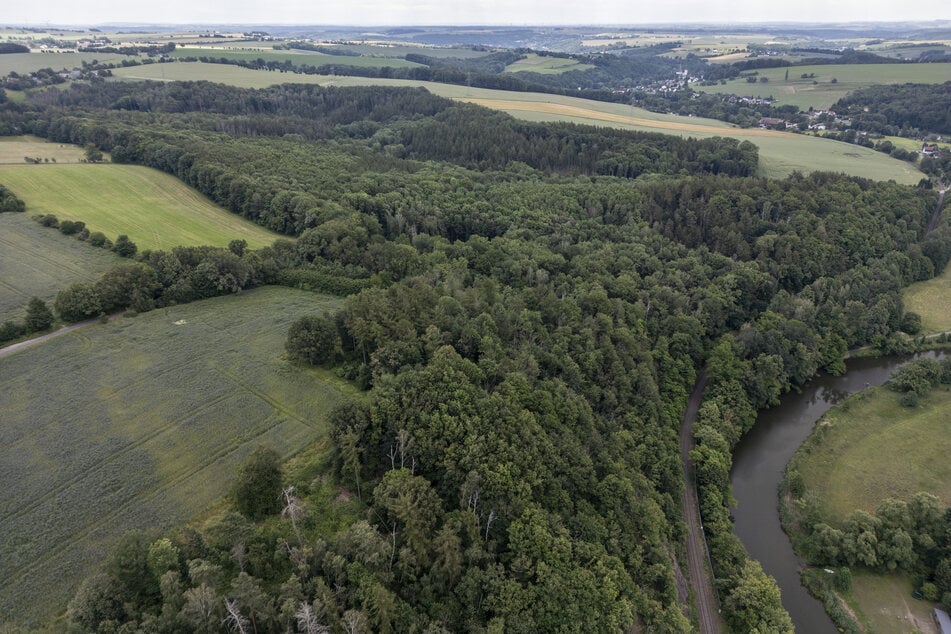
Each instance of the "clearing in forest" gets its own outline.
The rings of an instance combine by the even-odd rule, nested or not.
[[[22,163],[15,165],[0,165],[0,183],[11,190],[27,204],[27,215],[52,214],[63,220],[82,220],[91,232],[100,231],[113,241],[117,235],[125,234],[142,249],[169,249],[173,247],[201,245],[226,246],[234,239],[244,239],[252,249],[267,246],[280,236],[218,206],[174,177],[154,169],[140,166],[107,164],[49,164],[35,165]]]
[[[338,308],[339,299],[284,288],[268,287],[85,327],[0,359],[0,477],[4,483],[4,501],[0,511],[0,621],[41,623],[63,609],[80,581],[99,567],[120,535],[132,529],[168,529],[190,520],[229,492],[240,465],[259,442],[268,442],[283,456],[289,456],[326,437],[328,412],[354,390],[327,372],[297,367],[284,359],[283,344],[289,326],[296,318]]]

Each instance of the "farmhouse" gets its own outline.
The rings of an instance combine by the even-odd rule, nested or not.
[[[770,127],[783,125],[785,127],[786,121],[778,118],[764,117],[759,120],[760,127]]]
[[[920,152],[926,156],[933,156],[940,155],[941,151],[937,145],[924,143]]]

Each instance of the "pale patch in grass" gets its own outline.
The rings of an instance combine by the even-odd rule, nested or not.
[[[878,634],[906,634],[917,631],[923,634],[939,634],[930,613],[937,604],[913,599],[911,595],[913,588],[912,580],[906,575],[902,574],[881,575],[862,570],[854,570],[852,589],[844,597],[866,630]]]

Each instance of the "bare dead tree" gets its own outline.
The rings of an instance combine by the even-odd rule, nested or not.
[[[301,535],[296,521],[304,515],[305,509],[302,505],[300,500],[295,494],[294,486],[284,487],[282,495],[285,503],[281,515],[290,519],[292,524],[293,529],[297,538],[298,544],[302,543]]]
[[[232,555],[238,565],[241,572],[245,572],[245,566],[247,558],[247,553],[245,544],[243,542],[239,542],[232,548]]]
[[[228,627],[230,631],[242,634],[247,634],[250,622],[239,610],[236,600],[224,599],[227,616],[223,619],[222,623]]]
[[[295,616],[297,623],[298,629],[306,634],[329,634],[331,629],[320,623],[318,616],[311,606],[311,605],[305,602],[301,602]]]
[[[490,527],[492,522],[496,519],[496,515],[493,508],[490,512],[486,522],[485,539],[486,543],[488,540],[488,536]]]
[[[343,623],[346,634],[365,634],[368,630],[368,624],[366,616],[361,611],[355,610],[347,610],[343,616]]]

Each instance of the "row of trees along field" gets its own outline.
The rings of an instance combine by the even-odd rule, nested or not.
[[[185,529],[166,536],[132,536],[123,544],[104,573],[86,583],[70,605],[70,619],[87,629],[212,630],[228,615],[261,631],[484,631],[688,631],[671,562],[684,551],[677,424],[700,366],[710,363],[719,414],[704,417],[713,431],[701,438],[704,514],[717,530],[712,550],[726,617],[737,630],[789,630],[774,584],[745,555],[729,531],[727,474],[732,446],[756,412],[821,369],[840,372],[846,347],[872,342],[887,346],[903,322],[901,286],[941,271],[951,255],[951,234],[923,232],[936,200],[934,192],[828,174],[769,181],[755,178],[756,151],[729,140],[692,141],[571,126],[537,126],[443,101],[416,90],[280,87],[254,92],[204,84],[114,85],[99,92],[75,87],[0,109],[0,129],[19,128],[61,142],[94,143],[120,160],[150,165],[181,177],[230,210],[299,238],[256,256],[276,262],[275,280],[316,287],[332,278],[363,287],[337,315],[295,323],[287,343],[291,357],[334,368],[367,390],[367,395],[332,414],[333,471],[365,510],[363,518],[330,527],[319,519],[328,503],[302,480],[284,501],[284,519],[264,513],[229,514],[203,534]],[[607,158],[636,165],[637,179],[602,174]],[[143,267],[168,254],[137,254]]]
[[[951,80],[942,84],[909,84],[885,86],[872,86],[853,91],[835,103],[831,108],[841,116],[850,116],[853,129],[891,135],[900,135],[904,129],[924,133],[951,134]]]

